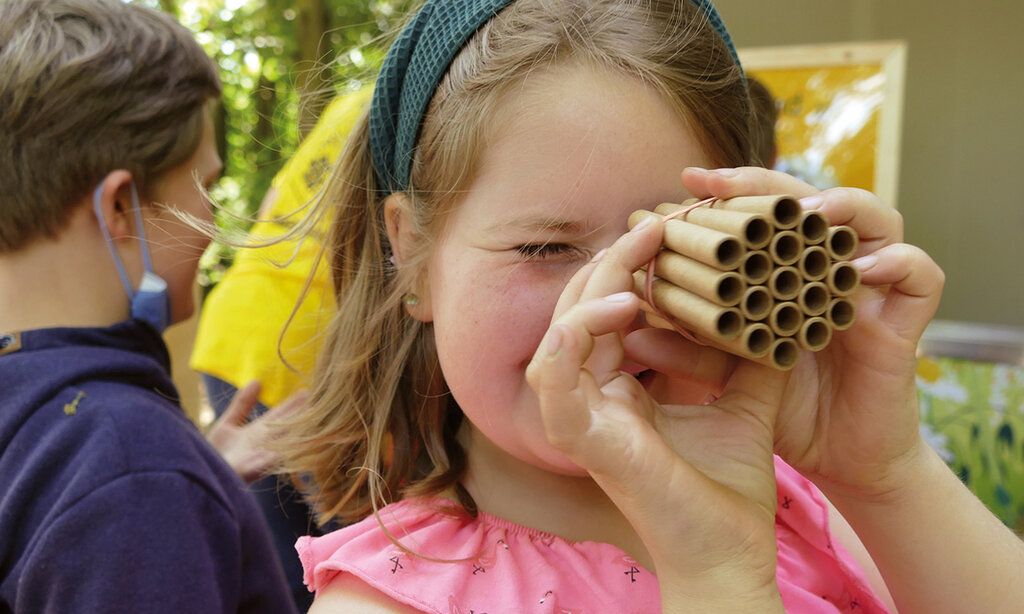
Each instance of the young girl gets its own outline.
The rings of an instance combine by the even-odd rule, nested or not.
[[[917,435],[915,344],[938,304],[943,274],[923,252],[902,243],[901,217],[865,191],[841,189],[822,192],[782,174],[742,166],[752,160],[750,103],[742,73],[718,16],[706,2],[639,0],[430,1],[393,45],[378,82],[372,111],[356,130],[323,199],[338,206],[331,254],[338,306],[309,410],[290,422],[280,442],[290,471],[309,476],[320,517],[357,523],[298,545],[317,612],[649,612],[888,611],[997,611],[1021,595],[1011,576],[1024,562],[1019,544],[959,483]],[[860,233],[858,323],[787,374],[733,358],[644,325],[631,278],[661,247],[661,222],[626,230],[630,211],[690,197],[788,193]],[[1003,563],[995,571],[975,563],[983,555]]]

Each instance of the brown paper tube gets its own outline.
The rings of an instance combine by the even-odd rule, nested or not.
[[[730,270],[736,268],[744,252],[743,246],[738,238],[722,232],[680,220],[670,220],[665,223],[663,244],[672,250],[680,254],[722,270]],[[651,211],[639,210],[633,212],[629,218],[629,227],[631,228],[647,217],[659,215]]]
[[[813,317],[806,320],[800,328],[795,337],[802,348],[815,352],[819,351],[828,345],[831,340],[832,334],[832,328],[825,318]]]
[[[760,249],[766,245],[771,237],[773,229],[772,223],[764,216],[753,213],[723,210],[716,207],[699,207],[678,218],[682,220],[720,231],[740,238],[749,249]],[[684,205],[673,203],[664,203],[653,209],[657,213],[667,216],[683,209]]]
[[[860,275],[859,270],[847,261],[842,261],[832,264],[827,275],[825,282],[832,293],[841,297],[851,294],[858,287],[860,280]]]
[[[847,226],[836,226],[829,228],[824,245],[830,256],[837,260],[846,260],[851,258],[857,249],[858,243],[858,238],[853,229]]]
[[[796,301],[802,312],[808,316],[819,316],[825,313],[828,308],[831,297],[828,288],[824,283],[818,282],[811,282],[804,285],[801,289]]]
[[[697,295],[682,289],[667,281],[656,279],[652,285],[652,298],[656,307],[666,315],[678,321],[680,325],[698,335],[702,335],[711,339],[731,339],[739,335],[744,324],[742,315],[738,309],[717,305]],[[634,274],[634,289],[644,296],[645,273],[637,270]]]
[[[804,322],[804,316],[798,305],[792,302],[782,302],[776,304],[771,310],[767,319],[768,324],[776,334],[782,337],[786,337],[794,335],[800,328]]]
[[[771,295],[764,286],[752,286],[747,288],[739,303],[739,308],[744,317],[752,321],[758,321],[766,318],[774,305],[774,301]]]
[[[825,278],[828,272],[830,264],[830,259],[828,254],[825,249],[819,246],[812,246],[806,248],[802,253],[796,265],[804,279],[810,281],[818,281]]]
[[[803,280],[798,270],[794,267],[784,267],[775,268],[769,277],[767,284],[769,290],[775,298],[784,301],[796,298],[803,284]]]
[[[837,330],[845,330],[851,327],[855,318],[855,308],[853,303],[849,299],[843,298],[835,298],[829,304],[825,313],[827,321]]]
[[[747,212],[760,214],[771,220],[775,227],[781,229],[789,229],[794,227],[799,223],[802,210],[798,202],[789,196],[779,195],[771,196],[752,196],[738,197],[715,202],[714,207],[726,210]]]
[[[767,355],[775,338],[770,329],[765,324],[755,323],[746,326],[736,338],[729,340],[707,340],[714,346],[736,355],[751,359],[763,357]]]
[[[775,234],[770,241],[767,250],[772,260],[776,263],[784,266],[796,263],[799,259],[804,247],[803,242],[799,234],[793,231],[780,231]]]
[[[802,215],[797,228],[806,245],[816,245],[823,242],[827,236],[829,228],[828,220],[820,213],[816,211],[806,211]]]
[[[748,251],[741,259],[738,269],[739,273],[743,276],[748,285],[753,285],[762,284],[767,281],[772,271],[772,262],[766,251]]]
[[[719,270],[669,250],[662,250],[657,257],[655,272],[656,276],[667,280],[684,289],[723,306],[733,306],[739,302],[746,288],[746,283],[738,273]]]
[[[791,338],[778,338],[772,344],[766,356],[759,358],[753,358],[752,361],[783,371],[791,369],[796,363],[799,357],[799,348],[796,342]]]

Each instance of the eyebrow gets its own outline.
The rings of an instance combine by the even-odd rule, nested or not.
[[[590,232],[589,225],[581,221],[557,218],[543,215],[524,215],[500,221],[490,226],[485,230],[490,231],[524,230],[531,232],[537,232],[554,231],[561,234],[583,235]]]

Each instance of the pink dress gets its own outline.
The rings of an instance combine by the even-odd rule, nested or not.
[[[482,513],[475,518],[451,516],[437,511],[438,500],[404,500],[380,509],[380,519],[397,540],[421,555],[444,559],[465,559],[459,562],[435,562],[407,554],[392,542],[372,517],[319,538],[301,537],[296,544],[305,572],[305,582],[312,592],[321,589],[340,573],[352,573],[387,596],[423,612],[451,614],[536,614],[656,613],[661,611],[657,578],[618,548],[598,542],[573,542]],[[845,550],[830,540],[827,504],[814,486],[776,456],[778,499],[776,530],[778,545],[778,584],[787,613],[852,612],[867,614],[887,611],[871,591],[860,569]]]

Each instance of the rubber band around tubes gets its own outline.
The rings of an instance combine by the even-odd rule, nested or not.
[[[700,341],[693,332],[676,324],[675,318],[668,315],[655,305],[653,298],[653,283],[655,275],[655,258],[651,258],[647,265],[645,281],[645,300],[652,311],[667,322],[671,324],[676,331],[688,340],[703,346],[709,345]],[[684,219],[688,213],[697,208],[705,206],[712,207],[718,199],[712,196],[663,217],[663,222],[678,218]]]
[[[675,319],[669,316],[656,306],[653,297],[653,283],[655,275],[655,257],[648,262],[645,280],[645,300],[650,308],[657,315],[672,325],[675,330],[685,338],[703,347],[709,345],[702,342],[690,331],[676,324]],[[693,204],[663,217],[663,221],[679,218],[685,218],[689,212],[699,207],[706,206],[713,207],[717,198],[711,197]],[[701,405],[707,405],[718,400],[721,396],[713,392],[709,392],[702,401]]]

